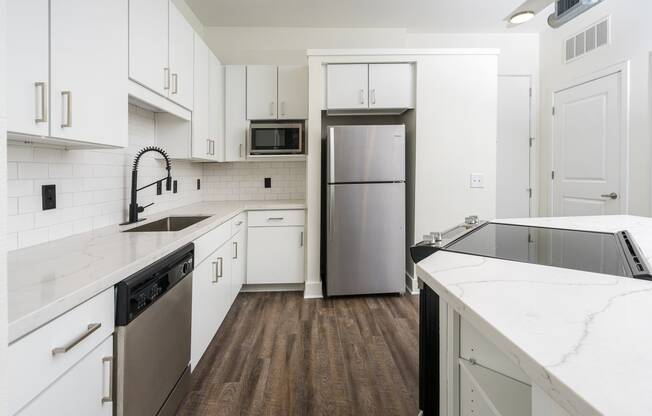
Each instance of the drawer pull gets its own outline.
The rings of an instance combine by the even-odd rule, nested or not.
[[[101,327],[101,323],[93,323],[89,324],[85,332],[81,334],[64,346],[60,347],[57,347],[52,350],[52,356],[59,354],[66,353],[69,351],[90,335]]]
[[[102,361],[103,365],[108,362],[109,364],[109,382],[108,384],[109,388],[109,392],[107,396],[103,396],[101,400],[102,403],[113,402],[113,365],[114,361],[112,356],[108,357],[103,357]]]
[[[238,242],[233,242],[234,254],[233,259],[238,259]]]
[[[270,221],[280,221],[284,220],[284,217],[268,217],[267,220]]]

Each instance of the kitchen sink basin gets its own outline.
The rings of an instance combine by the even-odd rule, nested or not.
[[[208,216],[173,216],[171,217],[167,217],[136,227],[123,231],[126,232],[170,232],[179,231],[210,217]]]

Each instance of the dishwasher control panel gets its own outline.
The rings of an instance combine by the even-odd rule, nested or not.
[[[143,312],[180,281],[192,273],[194,262],[194,245],[190,244],[157,261],[149,266],[120,282],[116,286],[116,326],[125,326]]]

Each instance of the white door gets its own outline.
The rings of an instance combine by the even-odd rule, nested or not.
[[[408,63],[390,63],[386,64],[369,64],[369,107],[381,109],[396,108],[410,108],[414,107],[414,94],[415,86],[412,65]]]
[[[53,137],[75,140],[105,145],[125,147],[128,143],[128,108],[127,104],[128,60],[128,0],[50,0],[51,21],[50,25],[51,111],[50,131]]]
[[[308,68],[305,66],[278,66],[278,118],[294,120],[304,119],[308,119]]]
[[[209,50],[208,53],[208,87],[209,91],[208,112],[208,136],[213,143],[212,159],[216,161],[224,161],[224,69],[217,57]]]
[[[247,66],[247,119],[252,120],[276,119],[278,114],[277,95],[277,67],[268,65],[255,65],[253,66]]]
[[[334,64],[327,66],[327,109],[335,110],[340,109],[364,109],[368,108],[368,64]]]
[[[113,412],[112,384],[113,354],[113,338],[111,335],[69,370],[16,414],[22,416],[40,416],[44,415],[57,416],[84,415],[89,416],[111,416]]]
[[[7,103],[7,129],[12,132],[45,136],[49,135],[48,113],[49,71],[49,4],[48,0],[8,0],[7,5],[7,60]]]
[[[193,103],[193,54],[194,30],[171,0],[169,6],[169,52],[170,82],[169,97],[177,103],[191,110]]]
[[[246,113],[246,84],[247,80],[246,67],[241,65],[230,65],[225,67],[225,96],[224,119],[225,157],[225,161],[241,161],[245,160],[246,146],[246,142],[248,130],[248,123]]]
[[[169,87],[168,56],[168,0],[129,0],[129,77],[133,80],[162,95],[167,96]]]
[[[498,76],[498,116],[496,189],[497,195],[497,201],[496,214],[497,218],[521,218],[530,216],[530,102],[530,76]]]
[[[287,227],[249,227],[247,239],[247,284],[298,283],[304,283],[304,226],[289,226]]]
[[[192,157],[207,160],[211,159],[214,152],[214,145],[212,140],[209,136],[209,54],[208,48],[198,35],[194,35],[194,104],[192,115]]]
[[[621,73],[616,73],[556,93],[553,138],[553,167],[554,171],[553,190],[553,216],[566,216],[618,214],[624,212],[624,201],[622,197],[621,180],[622,159],[621,134]]]

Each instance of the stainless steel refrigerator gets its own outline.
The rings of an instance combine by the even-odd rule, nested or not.
[[[375,126],[333,126],[328,128],[326,165],[326,291],[328,296],[404,292],[405,285],[405,125],[379,125]]]

